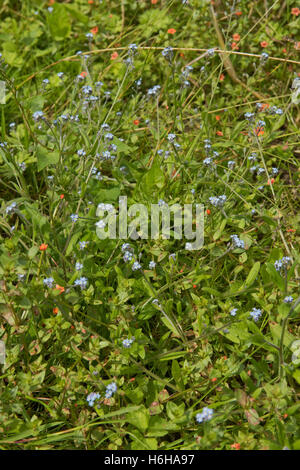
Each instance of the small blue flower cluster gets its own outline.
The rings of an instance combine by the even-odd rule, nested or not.
[[[202,411],[201,412],[196,414],[196,421],[199,423],[205,422],[211,420],[213,416],[214,412],[214,410],[208,407],[204,407]]]
[[[221,208],[223,207],[226,201],[227,197],[224,195],[220,195],[222,196],[214,197],[209,197],[209,201],[214,207]]]
[[[54,284],[54,279],[51,277],[47,278],[46,277],[43,281],[44,285],[45,285],[50,288],[52,288]]]
[[[141,264],[137,261],[135,261],[132,265],[132,269],[133,271],[138,270],[142,268]]]
[[[132,339],[128,339],[128,338],[122,341],[122,344],[124,348],[129,348],[134,341],[135,341],[135,337],[130,338]]]
[[[169,46],[165,48],[162,52],[163,57],[167,59],[170,63],[172,61],[173,55],[173,48],[170,46]]]
[[[286,296],[284,299],[284,303],[292,303],[293,301],[293,297],[291,296]]]
[[[105,393],[105,398],[107,398],[107,399],[112,397],[113,395],[117,390],[117,386],[115,382],[113,382],[108,385],[107,385]]]
[[[37,111],[33,113],[33,118],[35,122],[37,122],[44,118],[44,113],[41,111]]]
[[[96,400],[100,399],[100,394],[95,392],[91,392],[87,397],[87,401],[90,407],[93,407]]]
[[[9,214],[14,212],[17,206],[16,202],[12,202],[9,206],[8,205],[5,211],[7,215],[8,214]]]
[[[86,246],[87,246],[89,242],[87,241],[80,241],[79,244],[79,250],[84,250]]]
[[[283,257],[282,259],[276,260],[274,264],[276,271],[280,271],[282,269],[287,269],[288,264],[292,261],[291,260],[289,257]]]
[[[77,151],[77,155],[81,157],[86,156],[86,151],[85,153],[84,149],[80,149]]]
[[[149,96],[157,96],[161,88],[161,86],[157,85],[156,85],[152,88],[148,89],[147,94]]]
[[[78,220],[79,216],[76,214],[71,214],[70,219],[71,217],[72,222],[76,222]]]
[[[233,246],[237,248],[241,248],[244,249],[245,247],[244,241],[239,238],[236,234],[232,235],[231,236]]]
[[[88,283],[88,279],[85,277],[80,277],[80,278],[75,280],[74,285],[74,286],[78,286],[82,289],[80,290],[85,290],[87,287]]]
[[[261,314],[262,314],[261,309],[255,308],[254,307],[250,313],[250,317],[256,322],[260,318]]]

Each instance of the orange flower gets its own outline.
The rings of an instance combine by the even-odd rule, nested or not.
[[[282,51],[285,55],[287,52],[286,48],[283,48]]]
[[[139,125],[140,121],[137,119],[132,122],[136,125]]]
[[[52,5],[55,3],[55,0],[49,0],[49,3],[47,4]]]
[[[235,443],[231,445],[231,448],[236,450],[240,450],[240,444],[239,443]]]
[[[93,34],[96,34],[98,31],[98,26],[94,26],[96,27],[94,27],[89,31]]]
[[[231,46],[232,50],[239,50],[239,47],[238,47],[236,42],[232,42]]]
[[[94,3],[93,0],[88,0],[88,4],[93,4]]]
[[[118,55],[118,54],[116,51],[112,53],[111,56],[111,60],[113,60],[117,59]]]
[[[82,71],[80,74],[81,77],[86,77],[87,76],[87,72],[86,71]]]
[[[261,109],[262,111],[269,108],[271,106],[267,103],[262,103],[261,105]]]
[[[242,11],[238,11],[236,12],[235,13],[236,16],[241,16],[242,15]]]
[[[211,214],[211,210],[209,209],[206,210],[207,215],[210,215]]]
[[[264,130],[261,126],[257,126],[254,130],[254,131],[256,135],[256,136],[260,136],[264,135]]]
[[[240,35],[236,33],[235,34],[234,33],[232,37],[234,41],[239,41],[240,39]]]
[[[217,121],[220,121],[221,117],[218,115],[216,115],[215,118]]]
[[[263,47],[264,48],[268,46],[268,43],[266,41],[262,41],[260,44],[262,48]]]
[[[298,16],[300,13],[300,9],[298,8],[292,8],[291,13],[293,15]]]
[[[180,55],[180,57],[184,58],[185,56],[182,52],[178,55]]]
[[[151,4],[155,5],[156,3],[157,5],[158,0],[151,0]]]
[[[60,197],[60,199],[64,199],[64,194],[61,194]]]
[[[39,248],[41,250],[39,251],[44,251],[48,248],[48,244],[46,244],[42,243]]]
[[[224,81],[225,77],[225,75],[223,74],[221,74],[219,80],[220,82]]]
[[[292,232],[293,233],[297,231],[294,229],[287,229],[287,232]]]
[[[218,131],[215,133],[219,136],[223,136],[223,132],[222,131]]]
[[[55,288],[60,291],[60,294],[64,292],[65,291],[64,287],[63,287],[59,285],[57,283]]]
[[[172,34],[172,35],[176,33],[176,30],[174,28],[170,28],[170,30],[169,28],[167,32],[170,34]]]
[[[275,181],[274,177],[273,179],[272,177],[270,180],[269,179],[267,184],[269,185],[272,185]]]
[[[56,307],[54,308],[53,309],[53,314],[55,314],[55,316],[58,312],[60,310]]]
[[[212,378],[211,380],[212,382],[216,382],[217,380],[217,378]]]

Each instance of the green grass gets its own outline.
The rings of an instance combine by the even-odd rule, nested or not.
[[[299,74],[298,11],[294,1],[208,2],[203,0],[177,1],[85,1],[55,2],[48,11],[48,2],[3,0],[0,10],[0,80],[5,83],[6,98],[1,107],[0,183],[0,339],[6,346],[6,362],[0,366],[0,449],[198,450],[203,449],[299,449],[299,385],[300,381],[299,304]],[[160,199],[169,204],[204,204],[204,246],[198,250],[185,250],[186,239],[100,240],[96,233],[97,207],[101,202],[118,206],[119,196],[127,196],[128,203],[157,204]],[[205,407],[213,410],[212,418],[202,423],[195,418]],[[130,243],[134,259],[124,262],[122,244]],[[227,196],[223,207],[214,207],[209,198]],[[114,382],[118,388],[111,398],[105,398],[106,387]],[[274,263],[289,256],[287,267],[276,271]],[[92,391],[101,395],[90,407],[87,397]],[[98,158],[112,145],[113,159]],[[83,289],[73,284],[82,277],[88,280]],[[262,312],[256,322],[250,314],[254,308]],[[173,48],[169,59],[162,54],[167,45]],[[237,235],[241,247],[233,246],[232,235]],[[128,46],[135,43],[139,49],[131,55]],[[114,135],[113,142],[103,137],[108,131]],[[128,349],[122,341],[135,338]],[[35,121],[37,111],[43,111],[43,118]],[[131,270],[137,259],[142,269]],[[291,304],[283,301],[288,295],[293,297]],[[97,26],[90,40],[85,36]],[[53,278],[48,288],[43,280]],[[79,242],[88,242],[81,251]],[[84,266],[76,271],[76,261]],[[147,92],[159,85],[156,93]],[[244,113],[254,113],[249,120]]]

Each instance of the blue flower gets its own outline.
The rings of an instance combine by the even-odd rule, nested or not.
[[[244,114],[245,119],[248,120],[252,120],[254,116],[254,113],[253,113],[248,112]]]
[[[37,111],[33,113],[33,117],[34,121],[38,122],[40,120],[44,118],[44,113],[41,111]]]
[[[231,317],[232,316],[235,316],[237,313],[238,309],[237,308],[233,308],[230,312]]]
[[[122,341],[122,344],[124,348],[129,348],[134,341],[135,339],[135,337],[130,338],[132,339],[128,339],[128,338]]]
[[[215,51],[214,50],[213,48],[207,50],[207,55],[210,57],[214,56]]]
[[[131,261],[133,257],[133,254],[131,252],[127,251],[126,250],[123,256],[124,261],[127,262]]]
[[[91,392],[87,397],[87,401],[90,407],[94,406],[94,402],[99,399],[100,399],[100,394],[95,392]]]
[[[70,217],[73,222],[76,222],[78,219],[78,215],[76,214],[71,214],[71,216]]]
[[[287,296],[284,298],[284,302],[287,303],[292,303],[293,301],[293,297],[291,296]]]
[[[148,89],[147,94],[149,96],[155,96],[159,93],[161,86],[157,85],[156,85],[152,88]]]
[[[51,277],[47,278],[46,277],[43,281],[44,285],[45,285],[50,288],[52,288],[54,284],[54,279]]]
[[[117,390],[117,386],[115,382],[113,382],[108,385],[107,385],[105,393],[105,398],[111,398],[113,395]]]
[[[269,54],[265,52],[264,51],[261,55],[260,59],[263,63],[267,61],[269,57]]]
[[[204,165],[209,166],[213,164],[213,159],[210,157],[208,157],[204,159],[203,162]]]
[[[85,156],[86,155],[86,151],[85,153],[84,149],[81,149],[77,151],[78,156]]]
[[[245,245],[243,240],[242,240],[236,235],[231,235],[232,243],[234,247],[240,248],[244,249]]]
[[[154,269],[156,265],[157,264],[153,261],[150,261],[149,264],[149,269]]]
[[[82,250],[87,246],[89,242],[87,241],[80,241],[79,244],[79,249]]]
[[[84,86],[83,86],[81,90],[84,95],[91,95],[93,90],[92,89],[90,86],[86,85]]]
[[[83,268],[83,264],[79,262],[76,262],[75,267],[76,271],[78,271],[82,269]]]
[[[291,260],[289,257],[283,257],[282,259],[276,260],[274,264],[276,271],[279,271],[284,268],[285,269],[287,269],[288,264],[292,261]]]
[[[82,290],[86,289],[88,284],[88,279],[86,277],[82,277],[80,278],[75,280],[74,284],[75,286],[79,286],[81,289]]]
[[[261,309],[253,308],[251,312],[250,313],[251,318],[256,322],[260,318],[261,314],[262,314]]]
[[[132,266],[132,269],[133,271],[141,269],[141,266],[139,262],[135,261]]]
[[[14,212],[17,206],[16,202],[12,202],[5,210],[6,214],[9,214]]]
[[[222,208],[224,205],[226,201],[227,197],[224,195],[220,195],[222,196],[214,197],[209,197],[209,202],[214,206],[218,208]]]
[[[196,420],[199,424],[200,423],[211,420],[213,416],[214,412],[214,410],[210,408],[206,407],[204,407],[202,411],[196,415]]]
[[[171,133],[169,134],[168,134],[167,138],[170,143],[173,143],[175,141],[176,137],[176,135],[172,133]]]
[[[172,60],[173,56],[173,48],[169,46],[165,48],[162,52],[163,57],[170,61]]]

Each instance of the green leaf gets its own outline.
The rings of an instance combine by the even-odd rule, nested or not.
[[[77,20],[82,23],[87,24],[89,20],[88,16],[87,16],[83,14],[77,9],[75,5],[66,3],[65,2],[64,7],[70,14],[72,16]]]
[[[161,189],[164,185],[164,181],[165,181],[163,172],[160,167],[160,163],[159,163],[158,159],[155,159],[151,169],[146,172],[143,176],[140,182],[140,188],[143,193],[152,198],[155,193],[156,196],[156,190]]]
[[[53,39],[58,41],[62,40],[66,38],[70,35],[71,29],[71,24],[69,16],[66,11],[65,5],[55,3],[53,7],[53,11],[48,17],[49,30]]]
[[[256,410],[252,408],[253,409],[245,410],[245,415],[250,425],[255,426],[259,425],[260,423],[260,419],[258,414]]]
[[[37,163],[38,171],[40,171],[52,164],[54,164],[58,163],[59,159],[59,154],[56,150],[52,152],[40,146],[39,146],[36,152],[37,159]]]
[[[172,362],[172,375],[178,387],[182,390],[184,390],[184,384],[180,366],[179,367],[178,361],[174,360]]]
[[[127,421],[143,433],[147,430],[149,423],[150,416],[149,411],[143,406],[138,410],[132,413],[127,417]]]
[[[251,286],[254,282],[255,281],[260,269],[260,262],[255,262],[248,275],[244,285],[244,288],[247,288]]]

